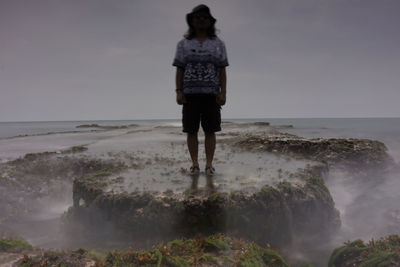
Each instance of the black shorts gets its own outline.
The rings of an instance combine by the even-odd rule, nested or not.
[[[197,133],[199,129],[200,122],[204,132],[216,132],[221,131],[221,106],[216,103],[216,95],[212,94],[185,94],[186,101],[183,105],[182,111],[182,115],[183,132],[192,133]]]

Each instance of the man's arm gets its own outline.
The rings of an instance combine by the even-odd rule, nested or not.
[[[225,67],[220,69],[220,73],[219,75],[220,81],[221,93],[225,95],[226,95],[226,69]]]
[[[226,79],[226,68],[224,67],[220,69],[220,71],[219,75],[221,91],[217,97],[217,103],[222,106],[223,105],[226,103]]]
[[[182,91],[183,87],[183,83],[184,69],[180,67],[177,67],[176,70],[176,100],[177,104],[181,105],[186,102],[185,98]]]
[[[178,67],[176,69],[176,89],[182,89],[183,87],[183,79],[184,69],[179,67]]]

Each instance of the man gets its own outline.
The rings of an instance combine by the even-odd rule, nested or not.
[[[221,131],[221,106],[225,104],[226,100],[226,72],[225,67],[229,65],[224,42],[215,35],[215,25],[216,19],[211,15],[210,10],[206,5],[199,5],[194,8],[191,13],[186,15],[186,20],[189,27],[188,31],[182,40],[178,42],[174,60],[172,65],[177,67],[176,72],[176,100],[179,105],[183,105],[182,114],[183,132],[187,132],[187,144],[192,162],[190,169],[190,175],[198,175],[200,170],[198,160],[198,133],[200,122],[205,135],[205,143],[206,163],[205,172],[207,176],[211,176],[215,174],[215,169],[212,164],[216,142],[215,132]]]

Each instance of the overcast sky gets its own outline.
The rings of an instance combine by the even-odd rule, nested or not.
[[[202,3],[208,5],[217,21],[219,36],[225,43],[230,64],[227,68],[227,102],[222,111],[222,118],[343,117],[400,117],[400,0],[261,0],[257,1],[229,0],[208,1],[176,0],[24,0],[0,0],[0,121],[61,120],[123,119],[181,119],[181,107],[175,103],[175,69],[172,64],[177,43],[187,29],[185,15],[195,6]]]

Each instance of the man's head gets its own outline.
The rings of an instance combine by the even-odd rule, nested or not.
[[[186,20],[190,28],[191,27],[195,27],[195,28],[199,27],[203,28],[206,26],[210,27],[216,23],[216,19],[211,15],[209,7],[203,4],[202,4],[193,8],[192,12],[187,14],[186,16]]]
[[[211,15],[209,7],[203,4],[194,7],[192,11],[186,15],[186,20],[189,27],[189,30],[187,35],[190,39],[194,37],[194,33],[199,30],[206,30],[209,32],[209,36],[215,36],[215,27],[216,19]]]

